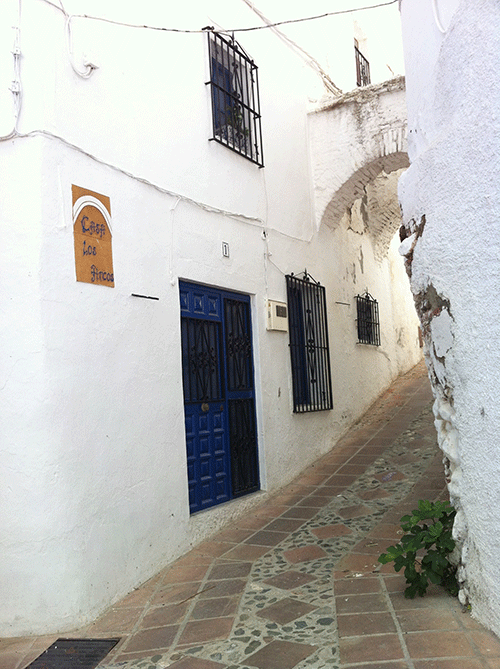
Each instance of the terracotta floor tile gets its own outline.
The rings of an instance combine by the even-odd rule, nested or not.
[[[285,532],[290,533],[294,531],[300,527],[304,523],[304,519],[278,518],[267,525],[265,529],[271,531]]]
[[[337,614],[366,613],[370,613],[382,611],[388,611],[387,602],[383,594],[375,594],[344,595],[335,597]]]
[[[358,477],[355,475],[339,475],[335,474],[330,477],[325,481],[325,485],[330,486],[339,486],[345,488],[351,485]]]
[[[243,541],[249,537],[253,532],[249,529],[240,528],[236,527],[231,527],[228,529],[218,533],[216,537],[217,541],[221,541],[231,543],[239,543]]]
[[[323,549],[315,545],[311,545],[293,549],[288,551],[284,551],[283,555],[288,562],[295,564],[323,558],[327,557],[327,555]]]
[[[297,483],[303,484],[320,485],[329,477],[329,473],[310,473],[299,476],[296,480]]]
[[[330,496],[314,495],[310,495],[302,500],[302,501],[298,503],[298,506],[310,507],[321,508],[326,506],[330,503],[332,498]]]
[[[197,581],[201,581],[204,577],[208,568],[208,564],[204,565],[191,565],[173,566],[165,575],[162,581],[162,585],[173,583],[183,583]]]
[[[198,620],[210,618],[221,618],[236,615],[240,598],[241,597],[217,597],[219,598],[202,600],[197,602],[191,614],[191,620]]]
[[[154,595],[155,589],[149,588],[144,589],[139,587],[114,605],[114,608],[125,607],[129,607],[133,608],[138,607],[145,606],[149,599]]]
[[[249,575],[252,567],[252,562],[217,561],[211,569],[208,576],[208,581],[217,580],[222,580],[236,578],[243,578]]]
[[[365,472],[367,468],[365,464],[359,463],[354,463],[350,461],[341,467],[336,473],[336,474],[341,476],[345,475],[349,476],[353,475],[358,477]]]
[[[486,665],[487,669],[500,669],[500,659],[498,658],[494,658],[490,659],[486,659]],[[458,668],[461,669],[463,668]]]
[[[418,660],[414,661],[414,665],[415,669],[483,669],[484,666],[480,660],[467,657],[467,658],[442,659],[436,660]],[[490,669],[495,669],[500,668],[500,664],[495,667],[494,664]]]
[[[384,579],[385,585],[389,593],[403,593],[407,585],[404,575],[401,573],[397,574],[393,573],[389,575],[384,575]]]
[[[162,649],[156,649],[152,651],[136,651],[128,653],[125,652],[116,654],[112,659],[113,664],[120,662],[126,662],[138,659],[143,659],[150,656],[154,656],[156,654],[165,653],[169,651],[169,647]]]
[[[372,512],[371,508],[364,505],[355,505],[353,506],[347,506],[342,508],[338,511],[338,515],[345,519],[350,519],[366,515]]]
[[[142,614],[144,607],[138,607],[132,608],[122,607],[117,609],[111,609],[93,623],[87,627],[87,634],[91,636],[98,633],[116,633],[121,632],[123,633],[131,631]]]
[[[391,445],[391,440],[383,443],[374,442],[370,441],[367,445],[363,447],[362,453],[365,455],[371,455],[377,458]]]
[[[427,593],[423,598],[418,596],[413,599],[405,598],[403,592],[390,593],[391,601],[394,608],[397,611],[427,608],[445,609],[449,607],[451,596],[446,594],[446,592],[438,586],[429,586]]]
[[[294,506],[281,515],[282,518],[289,518],[306,520],[311,518],[318,514],[318,508],[304,507]]]
[[[364,539],[353,547],[352,551],[355,553],[367,554],[376,555],[377,559],[380,554],[386,550],[387,546],[387,540],[383,539],[379,539],[372,537]]]
[[[151,606],[156,606],[182,602],[190,598],[197,593],[201,585],[201,582],[195,582],[183,584],[162,586],[151,601]]]
[[[179,644],[199,644],[204,643],[218,639],[227,638],[234,622],[234,617],[224,618],[214,618],[206,620],[194,621],[188,623],[185,627],[179,640]]]
[[[476,629],[482,631],[485,629],[483,625],[473,618],[468,611],[463,611],[457,603],[458,619],[459,623],[466,629]]]
[[[269,547],[246,544],[240,544],[235,547],[226,553],[224,557],[228,559],[234,560],[245,561],[243,562],[254,561],[269,551]]]
[[[339,580],[336,581],[334,585],[335,595],[338,596],[356,594],[364,594],[379,593],[381,590],[381,586],[378,578],[365,576],[367,577],[354,578]]]
[[[16,652],[9,652],[5,651],[0,654],[0,669],[14,669],[18,666],[19,662],[25,658],[25,653],[20,654]],[[24,668],[31,662],[37,658],[40,653],[38,653],[35,655],[28,654],[27,659],[20,665]]]
[[[234,547],[234,544],[228,542],[213,540],[209,541],[205,541],[198,545],[194,550],[196,552],[200,555],[215,557],[219,557],[229,550]]]
[[[350,460],[349,460],[347,464],[362,465],[367,466],[372,465],[376,458],[373,454],[366,454],[362,451],[357,454],[352,456]]]
[[[203,599],[239,595],[244,591],[247,583],[247,579],[226,579],[222,580],[214,580],[206,583],[198,598],[199,599]]]
[[[491,632],[486,630],[480,631],[473,630],[469,632],[469,637],[482,656],[500,658],[500,640]]]
[[[129,641],[124,650],[128,652],[145,651],[150,651],[162,648],[167,648],[172,644],[179,629],[177,625],[148,629],[137,632]]]
[[[298,601],[290,598],[285,598],[275,603],[260,610],[257,614],[257,616],[277,623],[281,625],[284,625],[301,617],[318,608],[305,602]]]
[[[339,497],[345,490],[345,486],[331,485],[326,485],[319,488],[318,487],[318,491],[323,495],[328,496],[332,499]]]
[[[338,632],[340,637],[346,637],[366,635],[391,633],[395,633],[397,630],[391,614],[387,612],[380,611],[373,613],[339,615],[337,620],[338,624]]]
[[[340,660],[344,664],[390,660],[404,659],[403,651],[397,634],[381,634],[383,635],[370,636],[348,637],[340,639]]]
[[[255,515],[258,517],[272,519],[276,518],[280,516],[289,509],[289,505],[270,505],[266,506],[262,506],[255,510]]]
[[[366,573],[371,573],[379,569],[381,565],[377,562],[379,556],[366,554],[358,554],[350,553],[340,560],[336,567],[337,572]]]
[[[140,628],[142,629],[165,626],[180,623],[184,617],[191,601],[183,603],[157,607],[150,609],[141,622]]]
[[[391,541],[398,541],[403,534],[400,523],[381,523],[374,528],[368,535],[369,537],[378,538],[382,538]]]
[[[179,558],[175,562],[175,566],[188,565],[208,565],[212,562],[212,557],[203,555],[196,553],[193,550]],[[169,571],[167,569],[165,572]]]
[[[352,669],[409,669],[409,665],[405,662],[371,662],[368,664],[357,664],[355,668]]]
[[[345,525],[340,523],[331,525],[323,526],[316,528],[312,528],[311,531],[318,539],[326,539],[336,537],[346,536],[352,534],[352,530]]]
[[[286,538],[287,538],[287,534],[283,532],[270,531],[266,529],[263,529],[251,535],[244,543],[255,545],[268,546],[272,547],[277,545]]]
[[[252,529],[255,531],[262,528],[267,525],[271,521],[266,517],[259,516],[252,514],[248,514],[240,519],[238,519],[237,523],[239,528],[248,529]],[[255,512],[258,510],[256,508]]]
[[[311,655],[316,650],[316,646],[301,644],[285,641],[273,641],[245,659],[248,664],[259,669],[292,669],[300,662]]]
[[[0,638],[0,652],[6,652],[17,653],[28,652],[31,648],[33,644],[33,639],[29,637],[18,637],[14,638]],[[51,645],[50,642],[47,647]]]
[[[422,632],[413,632],[406,634],[405,640],[411,657],[417,659],[427,658],[464,657],[470,657],[475,655],[474,650],[463,632],[453,632],[441,630],[434,632],[430,631]]]
[[[453,630],[461,628],[452,612],[443,609],[438,610],[431,608],[423,608],[409,611],[402,611],[398,612],[397,617],[403,631],[406,632],[412,632],[430,630]]]
[[[35,650],[39,649],[41,650],[45,650],[55,642],[62,634],[56,634],[54,635],[50,635],[35,637],[32,645],[30,650]],[[117,648],[119,644],[114,647]]]
[[[263,583],[285,590],[292,590],[318,579],[313,576],[292,570],[287,571],[268,579],[264,580]]]

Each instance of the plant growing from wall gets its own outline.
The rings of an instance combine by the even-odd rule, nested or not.
[[[404,568],[404,575],[408,585],[404,592],[405,597],[414,598],[417,594],[423,597],[430,583],[442,585],[450,594],[458,595],[458,586],[456,576],[457,567],[450,558],[456,544],[452,536],[452,529],[456,511],[448,502],[420,500],[416,509],[401,518],[401,527],[405,533],[397,545],[389,547],[377,560],[383,564],[394,561],[394,569],[398,572]]]

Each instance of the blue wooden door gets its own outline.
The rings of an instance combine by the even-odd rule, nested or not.
[[[184,282],[180,282],[182,357],[189,494],[191,514],[198,511],[259,489],[257,442],[249,296]]]

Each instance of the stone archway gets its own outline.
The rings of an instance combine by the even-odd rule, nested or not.
[[[370,214],[369,231],[374,240],[377,255],[383,255],[401,222],[401,218],[397,194],[397,181],[401,172],[409,166],[406,137],[406,111],[404,78],[400,77],[378,85],[359,89],[323,104],[309,115],[312,169],[317,229],[323,224],[335,229],[357,200],[364,200]]]
[[[337,361],[340,368],[349,373],[349,365],[354,359],[367,366],[377,364],[374,356],[383,356],[394,377],[417,362],[420,354],[418,321],[403,261],[398,251],[399,238],[396,234],[401,225],[401,214],[398,197],[398,179],[409,164],[406,139],[406,108],[404,78],[398,78],[385,83],[356,90],[323,104],[309,115],[312,176],[317,230],[324,228],[332,248],[331,281],[335,314],[334,339],[348,343],[353,322],[358,328],[358,298],[368,295],[378,305],[382,337],[376,347],[358,347],[351,351],[344,369],[344,361]]]

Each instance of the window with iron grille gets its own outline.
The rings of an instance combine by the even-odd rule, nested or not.
[[[208,36],[210,68],[210,79],[212,110],[212,139],[224,145],[263,168],[263,161],[260,108],[257,66],[234,39],[212,31]]]
[[[309,276],[305,271],[302,279],[293,275],[286,275],[292,377],[294,413],[328,410],[333,408],[326,306],[326,289]]]
[[[357,319],[358,341],[360,343],[380,346],[380,330],[378,302],[367,292],[362,296],[356,295],[357,309]]]
[[[363,55],[359,49],[359,45],[357,40],[355,38],[354,42],[355,56],[356,65],[357,85],[361,87],[369,85],[371,83],[370,74],[370,68],[368,60]]]

